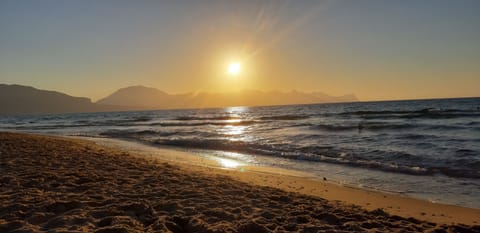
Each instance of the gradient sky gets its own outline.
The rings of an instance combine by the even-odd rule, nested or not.
[[[413,0],[391,1],[382,0],[294,1],[187,1],[57,0],[0,0],[0,83],[20,84],[64,92],[76,96],[85,96],[96,100],[122,87],[139,84],[158,88],[170,93],[198,91],[229,92],[243,89],[320,91],[332,95],[354,93],[362,100],[406,99],[472,96],[480,96],[480,0]],[[234,60],[242,62],[242,73],[232,78],[225,71],[229,62]]]

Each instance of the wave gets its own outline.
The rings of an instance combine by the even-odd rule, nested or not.
[[[34,126],[28,125],[13,126],[7,127],[2,127],[5,129],[25,130],[54,130],[59,129],[74,128],[87,127],[94,126],[96,125],[88,124],[78,124],[74,125],[70,124],[53,124],[51,125],[32,125]]]
[[[377,152],[383,157],[390,157],[397,161],[381,161],[370,159],[364,159],[369,155],[354,155],[343,152],[330,146],[320,147],[288,148],[288,146],[276,145],[264,145],[240,141],[232,141],[217,139],[204,140],[190,139],[161,139],[152,141],[154,145],[159,145],[174,146],[186,148],[217,150],[225,151],[285,158],[297,160],[317,162],[323,162],[378,170],[387,172],[391,172],[415,175],[428,175],[441,174],[452,177],[463,178],[480,178],[480,170],[475,170],[479,165],[473,165],[468,160],[463,163],[470,163],[469,165],[463,164],[458,164],[458,168],[446,166],[442,167],[430,167],[426,165],[417,165],[418,157],[407,153],[393,152]],[[473,167],[466,171],[464,167]]]
[[[210,121],[215,120],[219,121],[234,120],[242,120],[243,118],[236,116],[213,116],[209,117],[193,116],[183,116],[175,118],[175,120],[182,121]],[[309,118],[311,116],[305,115],[275,115],[271,116],[265,116],[259,117],[256,119],[263,121],[287,120],[300,120]]]
[[[101,121],[96,124],[109,125],[127,125],[131,123],[140,122],[147,122],[152,120],[152,118],[146,117],[133,117],[135,118],[119,119],[114,119],[101,122],[103,121]],[[95,124],[97,123],[93,122],[91,123]]]
[[[261,122],[248,120],[244,120],[242,121],[221,122],[208,121],[202,122],[191,122],[187,123],[183,122],[160,122],[148,124],[148,126],[152,126],[171,127],[182,127],[201,126],[211,125],[222,126],[226,126],[230,125],[235,126],[246,126],[256,124]]]
[[[241,120],[242,118],[235,116],[215,116],[209,117],[191,116],[182,116],[175,118],[175,120],[182,121],[190,121],[207,120]]]
[[[185,133],[177,132],[166,132],[151,130],[134,131],[126,130],[110,130],[103,132],[99,133],[100,136],[103,136],[116,138],[131,139],[144,140],[149,137],[153,136],[158,137],[182,136],[187,135],[192,133],[190,132],[183,132]]]
[[[424,118],[443,119],[448,118],[471,117],[476,117],[480,116],[480,110],[470,110],[448,109],[425,108],[420,110],[412,111],[392,111],[388,110],[384,111],[363,111],[343,112],[338,115],[354,115],[359,116],[366,119],[389,118],[404,118],[408,119],[413,118]]]
[[[309,127],[314,130],[330,131],[334,132],[347,131],[359,131],[357,132],[366,131],[371,131],[394,130],[419,129],[440,130],[461,130],[467,128],[460,125],[432,125],[422,124],[398,123],[376,122],[360,122],[358,123],[336,124],[308,124]]]
[[[344,125],[332,124],[320,124],[312,125],[310,129],[314,129],[328,131],[350,131],[354,130],[358,131],[367,130],[371,131],[386,130],[391,130],[410,129],[418,127],[418,126],[411,124],[401,124],[385,123],[365,122],[361,122],[357,124],[348,124]]]
[[[465,125],[469,126],[473,126],[480,125],[480,121],[472,121],[465,124]]]
[[[446,161],[447,166],[435,167],[431,168],[432,171],[452,177],[467,178],[476,178],[476,179],[480,178],[480,160],[474,160],[470,158],[460,158],[462,159],[452,160]]]
[[[261,120],[299,120],[306,119],[310,117],[309,115],[277,115],[275,116],[266,116],[258,118]]]
[[[458,157],[471,157],[473,158],[479,155],[480,155],[480,152],[474,150],[466,149],[458,149],[457,151],[456,149],[455,156]],[[480,170],[480,167],[479,168]]]
[[[418,140],[422,141],[427,140],[438,140],[442,138],[441,136],[437,135],[426,134],[414,133],[406,133],[408,134],[403,134],[395,136],[399,139],[404,140]]]

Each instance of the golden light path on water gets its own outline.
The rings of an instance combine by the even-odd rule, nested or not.
[[[234,160],[229,159],[219,158],[218,161],[221,166],[222,164],[222,167],[229,168],[236,168],[240,166],[240,163]]]
[[[248,128],[247,126],[239,125],[235,125],[242,122],[241,116],[244,112],[248,111],[248,107],[230,107],[223,110],[227,113],[232,119],[225,120],[224,122],[232,124],[223,126],[219,131],[221,133],[230,140],[235,141],[233,140],[238,140],[238,137],[244,138],[249,136],[245,135]],[[230,152],[222,152],[223,156],[227,157],[232,159],[222,158],[216,158],[217,161],[222,167],[230,169],[235,169],[240,168],[240,172],[244,170],[240,167],[246,165],[238,160],[235,160],[235,158],[241,159],[242,155],[238,153]]]
[[[229,135],[241,135],[245,132],[246,126],[240,126],[228,125],[223,128],[224,134]]]
[[[228,140],[236,140],[234,136],[248,137],[248,135],[243,135],[245,134],[248,127],[247,126],[239,125],[238,124],[242,122],[241,116],[244,112],[248,111],[248,107],[229,107],[224,109],[224,110],[229,116],[233,118],[234,119],[230,119],[223,121],[226,123],[231,123],[227,125],[226,125],[219,130],[219,132],[225,135],[230,139]]]

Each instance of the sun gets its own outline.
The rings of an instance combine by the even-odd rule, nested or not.
[[[228,70],[227,70],[230,75],[237,75],[239,74],[241,70],[241,66],[240,63],[234,62],[232,63],[230,63],[228,67]]]

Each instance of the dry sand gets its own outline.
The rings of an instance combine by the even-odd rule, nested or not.
[[[365,231],[376,232],[480,232],[480,226],[458,224],[448,225],[391,215],[380,209],[371,210],[333,200],[336,192],[351,199],[360,194],[348,189],[335,190],[335,185],[293,176],[281,176],[257,170],[250,172],[240,172],[159,162],[139,158],[121,150],[98,146],[92,142],[54,137],[7,133],[0,133],[0,232],[173,232],[342,232],[346,231],[357,232]],[[382,194],[360,190],[371,206],[381,202],[389,203],[393,208],[409,209],[409,205],[420,205],[421,201],[400,197],[386,197]],[[437,213],[437,209],[449,208],[453,211],[463,211],[473,224],[478,218],[478,210],[433,204],[431,208],[423,210],[426,216]],[[449,221],[460,222],[463,217],[449,212]],[[331,196],[317,193],[313,190],[331,193]],[[331,200],[318,197],[323,195]]]

